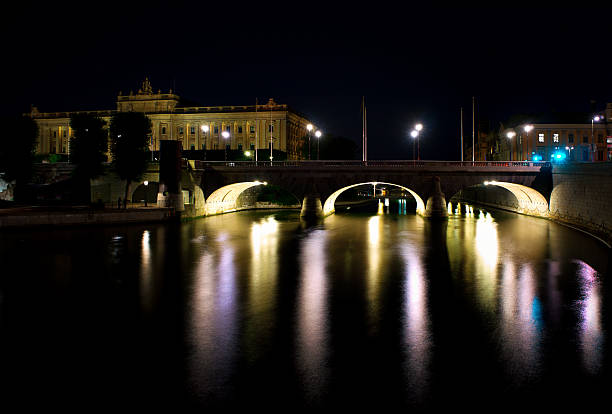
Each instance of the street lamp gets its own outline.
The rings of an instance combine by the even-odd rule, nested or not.
[[[420,160],[420,149],[419,138],[420,134],[423,129],[423,125],[421,123],[417,123],[414,129],[417,133],[416,137],[417,141],[417,159]]]
[[[308,132],[308,158],[310,161],[311,157],[311,137],[312,131],[314,128],[312,124],[308,124],[306,127],[306,128]]]
[[[533,130],[534,128],[534,126],[529,124],[523,127],[523,129],[527,135],[527,138],[529,138],[529,132]],[[524,151],[523,149],[522,136],[522,135],[518,138],[520,138],[521,152],[520,157],[522,160]]]
[[[226,130],[222,132],[222,137],[226,140],[230,137],[230,133]],[[226,162],[227,160],[227,142],[225,142],[224,145],[224,156]]]
[[[147,207],[147,200],[148,190],[147,192],[149,182],[148,181],[144,181],[145,191],[145,197],[144,202],[145,200],[144,206]]]
[[[591,142],[591,148],[592,150],[595,146],[594,135],[594,122],[598,122],[603,118],[599,115],[594,115],[596,116],[593,116],[591,121],[592,125]],[[595,161],[593,160],[594,156],[594,151],[590,151],[592,154],[592,161]]]
[[[315,133],[315,135],[317,138],[317,160],[319,160],[319,147],[320,137],[322,136],[322,132],[319,130],[318,129]]]
[[[420,132],[415,129],[410,132],[410,136],[414,139],[413,142],[413,164],[415,160],[415,143],[417,138]]]
[[[508,139],[512,140],[516,135],[517,134],[513,131],[509,131],[506,135]],[[510,141],[510,161],[512,161],[513,157],[512,152],[513,154],[512,145],[512,141]]]
[[[201,129],[204,134],[204,160],[206,160],[207,141],[207,135],[209,130],[209,126],[207,125],[203,125],[202,124]]]
[[[567,150],[569,154],[568,153],[568,157],[571,161],[571,150],[575,149],[574,148],[573,146],[569,147],[570,146],[566,146],[565,149]]]

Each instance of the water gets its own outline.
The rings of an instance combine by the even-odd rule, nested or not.
[[[246,409],[394,409],[398,407],[432,410],[441,408],[481,410],[589,407],[608,400],[610,380],[609,312],[611,299],[607,248],[585,234],[541,219],[475,208],[473,215],[453,215],[448,222],[431,222],[414,215],[354,213],[329,216],[321,225],[308,227],[301,223],[296,212],[240,212],[177,224],[60,230],[51,232],[6,232],[0,234],[2,273],[0,277],[0,396],[4,403],[17,404],[21,408],[58,408],[79,410],[164,408],[172,411]]]

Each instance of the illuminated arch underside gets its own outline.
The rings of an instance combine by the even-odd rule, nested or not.
[[[518,211],[525,214],[541,216],[548,216],[548,204],[544,196],[537,191],[529,187],[523,185],[505,182],[491,181],[484,184],[487,185],[492,185],[504,188],[512,193],[516,197],[518,204]]]
[[[399,187],[408,192],[413,196],[416,201],[417,205],[416,213],[423,215],[425,211],[425,206],[423,201],[419,195],[413,191],[406,187],[399,185],[390,183],[382,182],[365,182],[344,187],[336,191],[330,195],[327,199],[324,204],[323,211],[324,215],[326,216],[335,212],[335,202],[340,194],[348,189],[364,185],[378,185],[380,184],[385,185],[389,185]]]
[[[206,201],[206,215],[220,214],[237,210],[237,201],[239,196],[246,190],[255,186],[262,185],[263,183],[256,181],[254,182],[243,182],[231,184],[218,189],[211,194]]]

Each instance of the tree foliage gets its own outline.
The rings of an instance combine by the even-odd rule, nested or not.
[[[314,157],[311,159],[316,159],[317,144],[317,140],[320,140],[319,158],[323,160],[355,160],[357,156],[359,148],[357,144],[352,140],[346,137],[329,135],[324,135],[320,138],[314,138],[311,145]]]
[[[146,170],[148,162],[148,153],[149,137],[151,133],[151,121],[144,113],[136,112],[118,112],[111,119],[109,128],[110,132],[111,144],[112,165],[114,170],[122,180],[126,180],[125,200],[127,199],[131,182],[139,179]]]
[[[72,114],[70,121],[70,126],[73,130],[73,134],[70,143],[70,162],[75,165],[74,176],[86,180],[93,179],[103,174],[104,170],[104,163],[107,161],[108,139],[107,131],[105,129],[106,122],[94,115],[84,114]]]
[[[6,181],[16,181],[16,198],[18,198],[19,189],[28,182],[32,175],[32,165],[34,161],[34,155],[38,133],[38,127],[35,121],[31,117],[25,116],[18,116],[16,117],[4,117],[2,121],[4,132],[0,138],[0,171]]]

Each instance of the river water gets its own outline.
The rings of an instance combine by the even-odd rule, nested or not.
[[[475,207],[474,214],[453,214],[447,222],[433,222],[414,215],[362,213],[332,215],[316,226],[303,224],[295,211],[244,211],[171,225],[151,225],[0,233],[1,274],[0,279],[0,397],[22,409],[58,407],[71,410],[164,408],[172,411],[247,409],[296,409],[383,410],[401,407],[418,409],[525,410],[577,407],[582,409],[609,400],[611,364],[609,339],[611,293],[608,248],[590,236],[545,220],[499,211],[482,211]]]

